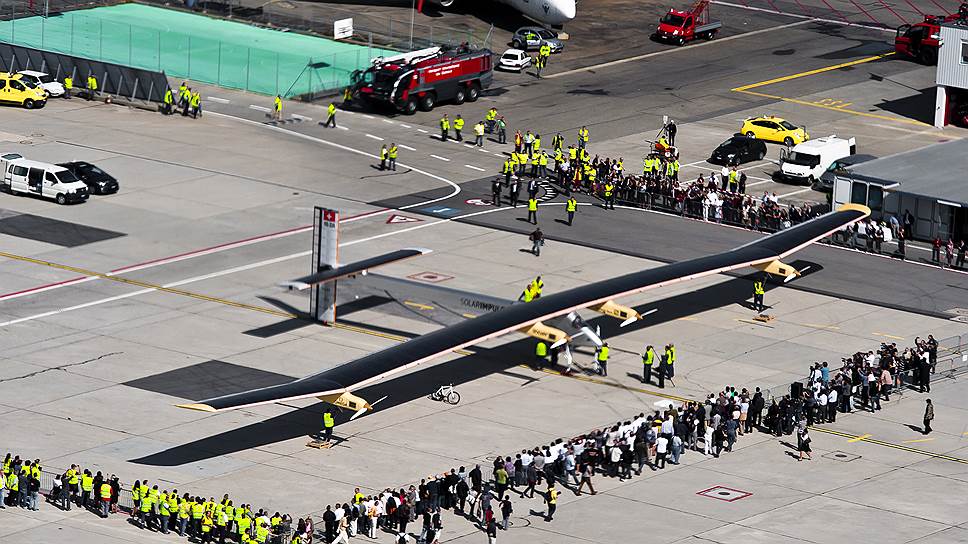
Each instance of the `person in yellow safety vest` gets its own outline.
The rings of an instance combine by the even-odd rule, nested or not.
[[[552,140],[552,147],[557,150],[561,150],[564,144],[564,140],[560,133],[556,133]]]
[[[620,157],[616,164],[615,169],[618,179],[622,180],[624,176],[624,158]]]
[[[606,182],[604,189],[605,205],[605,209],[609,209],[614,210],[614,202],[615,198],[614,189],[614,185],[610,182]]]
[[[100,486],[99,494],[100,496],[100,517],[107,518],[109,513],[111,501],[112,489],[110,483],[105,480]]]
[[[180,85],[178,91],[179,103],[179,107],[181,107],[187,99],[186,96],[188,89],[187,85],[184,80]]]
[[[504,183],[506,187],[510,183],[510,179],[514,172],[514,168],[516,160],[516,156],[512,154],[512,156],[504,161],[502,169],[502,174],[504,174],[505,179]]]
[[[674,179],[674,173],[675,173],[673,161],[668,161],[666,164],[666,170],[665,175],[666,173],[667,178],[671,180]]]
[[[345,87],[342,95],[343,101],[344,106],[349,105],[352,101],[352,93],[350,88],[349,87]]]
[[[70,487],[71,499],[76,501],[78,491],[79,479],[79,468],[72,464],[71,470],[68,471],[68,484]]]
[[[656,150],[661,152],[666,150],[669,146],[668,142],[664,136],[660,136],[656,143]]]
[[[587,128],[584,125],[578,132],[578,145],[580,149],[584,149],[588,143],[589,137],[589,133]]]
[[[556,170],[560,168],[560,167],[564,161],[564,156],[560,148],[556,148],[554,152],[554,156],[555,166]]]
[[[169,525],[171,512],[168,501],[167,492],[166,490],[165,492],[161,493],[158,499],[158,515],[159,513],[158,523],[163,534],[169,534]]]
[[[478,147],[483,147],[484,140],[485,126],[482,120],[474,125],[475,139],[475,145]]]
[[[496,108],[492,107],[487,111],[485,115],[485,119],[486,129],[487,133],[493,133],[497,118],[498,113]]]
[[[150,496],[143,496],[140,503],[139,514],[139,521],[143,529],[150,529],[153,505],[152,497]]]
[[[539,55],[543,60],[541,62],[546,63],[548,58],[551,56],[551,47],[545,42],[540,46],[539,51]]]
[[[213,513],[210,511],[206,511],[202,520],[202,525],[201,529],[202,535],[202,542],[206,544],[210,542],[212,537],[211,534],[214,526]]]
[[[191,514],[193,503],[189,498],[183,498],[178,507],[178,532],[179,536],[183,537],[185,536]]]
[[[518,158],[518,174],[523,177],[524,172],[529,160],[528,154],[523,151],[517,154]]]
[[[753,309],[758,312],[762,312],[765,310],[764,299],[765,292],[763,279],[754,280],[753,287]]]
[[[577,201],[572,195],[566,200],[567,222],[568,226],[572,226],[574,216],[577,209]]]
[[[568,147],[568,152],[569,160],[573,162],[577,160],[577,151],[576,146],[572,145]]]
[[[282,115],[283,103],[282,99],[280,95],[276,95],[273,102],[273,119],[278,121],[282,120]]]
[[[541,370],[544,366],[545,361],[548,354],[548,346],[543,340],[539,340],[536,346],[535,353],[535,364],[537,370]]]
[[[546,152],[542,151],[540,154],[539,167],[539,175],[543,178],[547,178],[547,168],[549,160]]]
[[[140,481],[136,481],[132,487],[131,492],[133,505],[132,515],[139,510],[140,506],[141,493],[140,492]]]
[[[169,525],[169,530],[177,530],[178,517],[180,510],[180,500],[177,494],[177,490],[173,490],[168,497]]]
[[[532,151],[537,153],[540,149],[541,145],[541,138],[540,134],[536,133],[535,133],[533,142],[532,147]]]
[[[332,101],[327,108],[327,119],[325,123],[321,123],[324,128],[331,126],[336,129],[336,104]]]
[[[86,87],[88,92],[87,97],[88,100],[93,100],[98,89],[98,84],[96,76],[92,72],[87,79],[87,85]]]
[[[388,157],[388,150],[385,144],[381,146],[380,157],[380,170],[386,170],[386,166]]]
[[[440,119],[439,124],[441,130],[441,134],[440,139],[443,141],[447,141],[449,133],[450,127],[450,122],[447,114],[444,114],[442,118]]]
[[[269,533],[269,529],[263,523],[259,523],[256,528],[256,542],[260,544],[264,544],[267,540]]]
[[[360,488],[356,488],[354,493],[353,502],[354,504],[358,505],[362,503],[365,499],[367,497],[361,492]]]
[[[240,508],[237,512],[237,516],[236,521],[237,531],[241,539],[241,535],[246,535],[247,537],[250,533],[250,529],[252,521],[248,515],[244,510]]]
[[[666,366],[665,373],[666,377],[670,379],[674,377],[674,365],[676,361],[676,352],[674,344],[670,343],[666,348]]]
[[[531,170],[530,174],[533,179],[539,175],[541,157],[540,153],[535,152],[530,155],[530,160]]]
[[[673,158],[670,162],[672,169],[672,178],[674,181],[678,181],[678,177],[680,166],[678,159]]]
[[[85,469],[84,473],[81,479],[81,492],[82,490],[81,506],[87,507],[90,503],[90,500],[93,489],[93,477],[89,470]]]
[[[602,346],[598,349],[596,358],[598,365],[598,371],[601,376],[607,376],[607,367],[609,355],[609,348],[607,342],[603,342]]]
[[[332,414],[331,410],[327,408],[323,415],[324,431],[323,439],[328,442],[332,437],[333,429],[335,425],[335,421]]]
[[[227,534],[227,527],[230,519],[223,506],[217,510],[215,517],[215,523],[217,527],[217,532],[220,541],[224,542],[224,539]]]
[[[583,163],[587,164],[588,163],[589,163],[590,156],[588,152],[585,148],[581,148],[579,151],[579,157]]]
[[[170,88],[166,90],[163,101],[163,107],[161,111],[165,115],[171,115],[174,102],[173,94]]]
[[[546,503],[548,504],[548,509],[545,517],[545,521],[549,522],[553,520],[553,516],[556,510],[558,493],[553,482],[549,482],[549,486],[545,498]]]
[[[230,500],[225,504],[224,511],[227,517],[226,526],[226,534],[230,532],[235,521],[236,514],[236,509],[233,505],[233,502]]]
[[[464,120],[459,113],[453,121],[453,126],[455,133],[455,138],[458,142],[462,142],[462,131],[466,122]]]
[[[191,506],[192,526],[190,533],[196,536],[199,536],[201,531],[201,522],[205,509],[203,501],[200,497],[196,497]]]
[[[738,192],[738,173],[735,166],[729,171],[728,178],[728,192]]]
[[[294,534],[290,542],[290,544],[300,544],[302,543],[300,535],[296,534]]]
[[[528,222],[537,225],[537,201],[534,197],[530,197],[528,201]]]
[[[597,171],[586,164],[585,167],[584,174],[587,180],[589,185],[593,187],[595,185],[597,177]]]
[[[398,156],[398,148],[395,142],[391,142],[390,146],[388,149],[388,166],[391,171],[396,171],[396,160]]]
[[[643,368],[643,375],[642,382],[644,383],[651,384],[652,369],[655,359],[655,353],[652,345],[648,345],[642,356]]]
[[[541,278],[541,276],[537,276],[531,283],[532,290],[534,294],[534,299],[540,298],[543,288],[544,284]]]
[[[527,303],[531,302],[534,298],[534,295],[531,284],[527,285],[521,294],[517,300]]]
[[[192,114],[193,119],[196,119],[201,116],[200,95],[199,91],[194,91],[191,96],[190,103]]]
[[[64,93],[65,98],[70,99],[73,87],[73,78],[69,75],[64,78],[64,83],[63,83],[65,90],[65,95]]]

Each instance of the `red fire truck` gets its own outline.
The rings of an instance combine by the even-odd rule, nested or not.
[[[672,9],[661,18],[656,32],[652,37],[657,40],[670,41],[679,45],[683,45],[687,42],[699,38],[711,40],[722,27],[722,21],[710,20],[708,7],[711,0],[696,0],[688,11],[683,11]]]
[[[424,111],[431,111],[439,102],[450,101],[460,104],[465,101],[472,102],[478,99],[482,90],[488,88],[492,82],[492,53],[489,49],[472,50],[464,45],[448,49],[435,47],[385,58],[375,58],[370,68],[352,73],[352,96],[370,107],[388,105],[403,113],[412,114],[419,108]]]
[[[953,21],[959,18],[958,14],[942,16],[925,16],[924,21],[918,23],[901,25],[897,30],[895,41],[895,50],[897,54],[916,59],[920,63],[928,65],[936,65],[938,58],[940,27],[942,23]]]

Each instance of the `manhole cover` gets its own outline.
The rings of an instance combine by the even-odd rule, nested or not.
[[[860,458],[861,456],[841,451],[832,451],[821,456],[827,459],[843,462],[849,462]]]
[[[436,283],[448,280],[454,278],[451,276],[434,272],[425,271],[420,273],[409,275],[408,278],[425,282]]]
[[[751,496],[752,493],[723,486],[716,486],[696,493],[699,495],[727,502],[732,502]]]

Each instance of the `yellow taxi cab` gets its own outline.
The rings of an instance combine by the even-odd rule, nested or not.
[[[27,109],[39,108],[45,106],[47,99],[47,93],[42,89],[24,82],[21,74],[11,74],[4,72],[0,72],[0,102],[11,103],[20,105]]]
[[[781,118],[773,116],[763,116],[761,117],[749,118],[744,121],[741,132],[747,136],[753,138],[782,143],[788,146],[793,146],[809,139],[809,135],[804,127],[798,127]]]

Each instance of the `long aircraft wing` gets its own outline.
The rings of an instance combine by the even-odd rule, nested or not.
[[[847,204],[838,210],[725,252],[627,274],[542,297],[529,303],[516,304],[415,338],[325,371],[283,384],[218,397],[180,406],[186,408],[214,412],[306,398],[340,394],[358,389],[452,351],[523,328],[530,325],[620,297],[696,278],[741,268],[766,264],[783,258],[843,227],[869,215],[870,210],[863,205]]]

